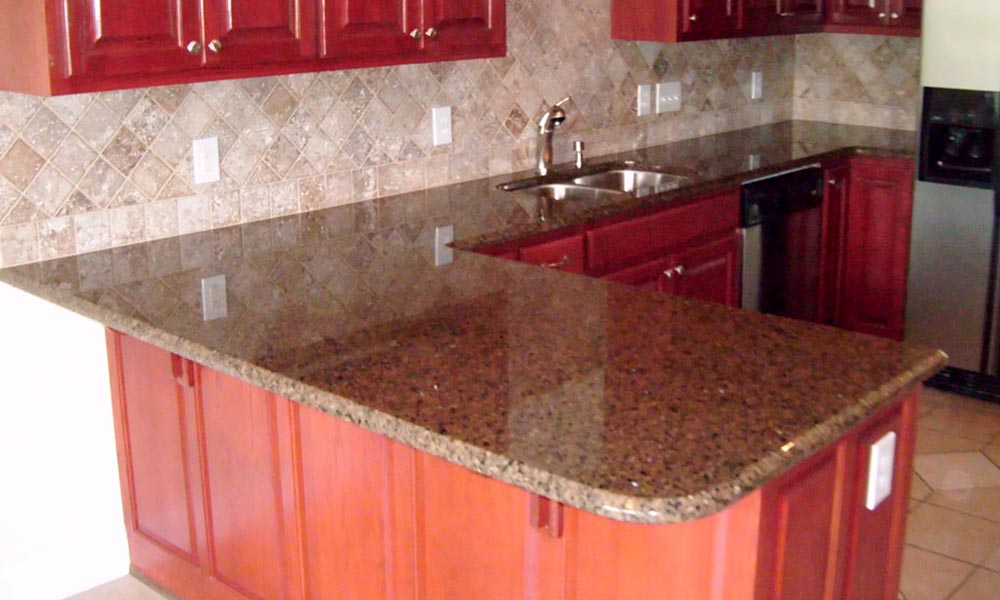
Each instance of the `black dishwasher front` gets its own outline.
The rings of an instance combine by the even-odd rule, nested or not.
[[[817,164],[743,183],[741,198],[741,229],[743,246],[742,275],[742,308],[811,321],[817,321],[820,302],[820,264],[823,218],[823,171]]]

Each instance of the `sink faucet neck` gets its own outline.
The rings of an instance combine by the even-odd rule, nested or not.
[[[552,143],[554,130],[566,120],[566,115],[561,106],[571,99],[566,97],[555,104],[544,113],[539,122],[539,134],[537,146],[537,173],[542,176],[547,175],[551,167],[553,159],[553,152]]]

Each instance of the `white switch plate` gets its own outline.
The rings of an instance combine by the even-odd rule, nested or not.
[[[452,143],[452,115],[450,106],[432,107],[432,129],[433,145],[438,146]]]
[[[217,136],[194,140],[192,144],[193,178],[195,184],[202,184],[220,181],[219,149]]]
[[[643,85],[638,85],[637,90],[637,116],[646,116],[652,113],[653,109],[653,87],[650,83]]]
[[[228,313],[226,282],[225,274],[202,278],[201,283],[203,318],[206,321],[227,317]]]
[[[453,225],[436,226],[435,233],[435,241],[434,262],[435,266],[442,266],[453,262],[453,249],[447,245],[454,241],[454,229]]]
[[[885,499],[891,495],[892,487],[896,440],[896,432],[889,432],[871,445],[865,506],[869,510],[875,510]]]
[[[748,155],[748,169],[753,170],[760,168],[761,164],[761,153],[752,153]]]
[[[763,98],[763,73],[760,71],[753,71],[751,74],[751,100],[758,100]]]
[[[682,105],[681,92],[682,92],[681,83],[677,81],[671,82],[657,83],[655,93],[655,110],[657,114],[681,110]]]

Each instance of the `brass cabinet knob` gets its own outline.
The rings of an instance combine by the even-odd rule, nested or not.
[[[691,16],[690,14],[689,20],[692,21],[692,22],[697,21],[697,14],[692,14]]]
[[[415,40],[420,39],[421,35],[422,35],[420,30],[416,28],[414,28],[409,32],[409,36]]]
[[[222,42],[216,39],[209,42],[207,47],[211,52],[215,53],[219,53],[222,49]]]
[[[430,27],[432,28],[428,28],[425,32],[425,35],[429,38],[434,38],[438,35],[438,31],[433,27]]]
[[[197,55],[201,53],[202,48],[202,44],[198,41],[191,41],[186,45],[186,49],[190,55]]]
[[[896,20],[894,19],[899,19],[900,15],[897,13],[894,12],[890,14],[891,18],[891,19]]]
[[[684,273],[685,269],[683,265],[682,265],[675,267],[674,270],[678,276],[682,276]]]

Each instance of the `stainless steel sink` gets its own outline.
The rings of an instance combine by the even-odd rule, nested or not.
[[[581,171],[554,173],[508,182],[498,185],[501,190],[533,193],[541,198],[553,200],[571,200],[608,201],[626,197],[639,197],[675,189],[696,174],[690,170],[672,168],[649,167],[626,161],[594,165]]]
[[[687,178],[683,176],[661,172],[624,168],[611,170],[574,178],[571,183],[583,186],[613,190],[640,196],[665,191],[679,187]]]

